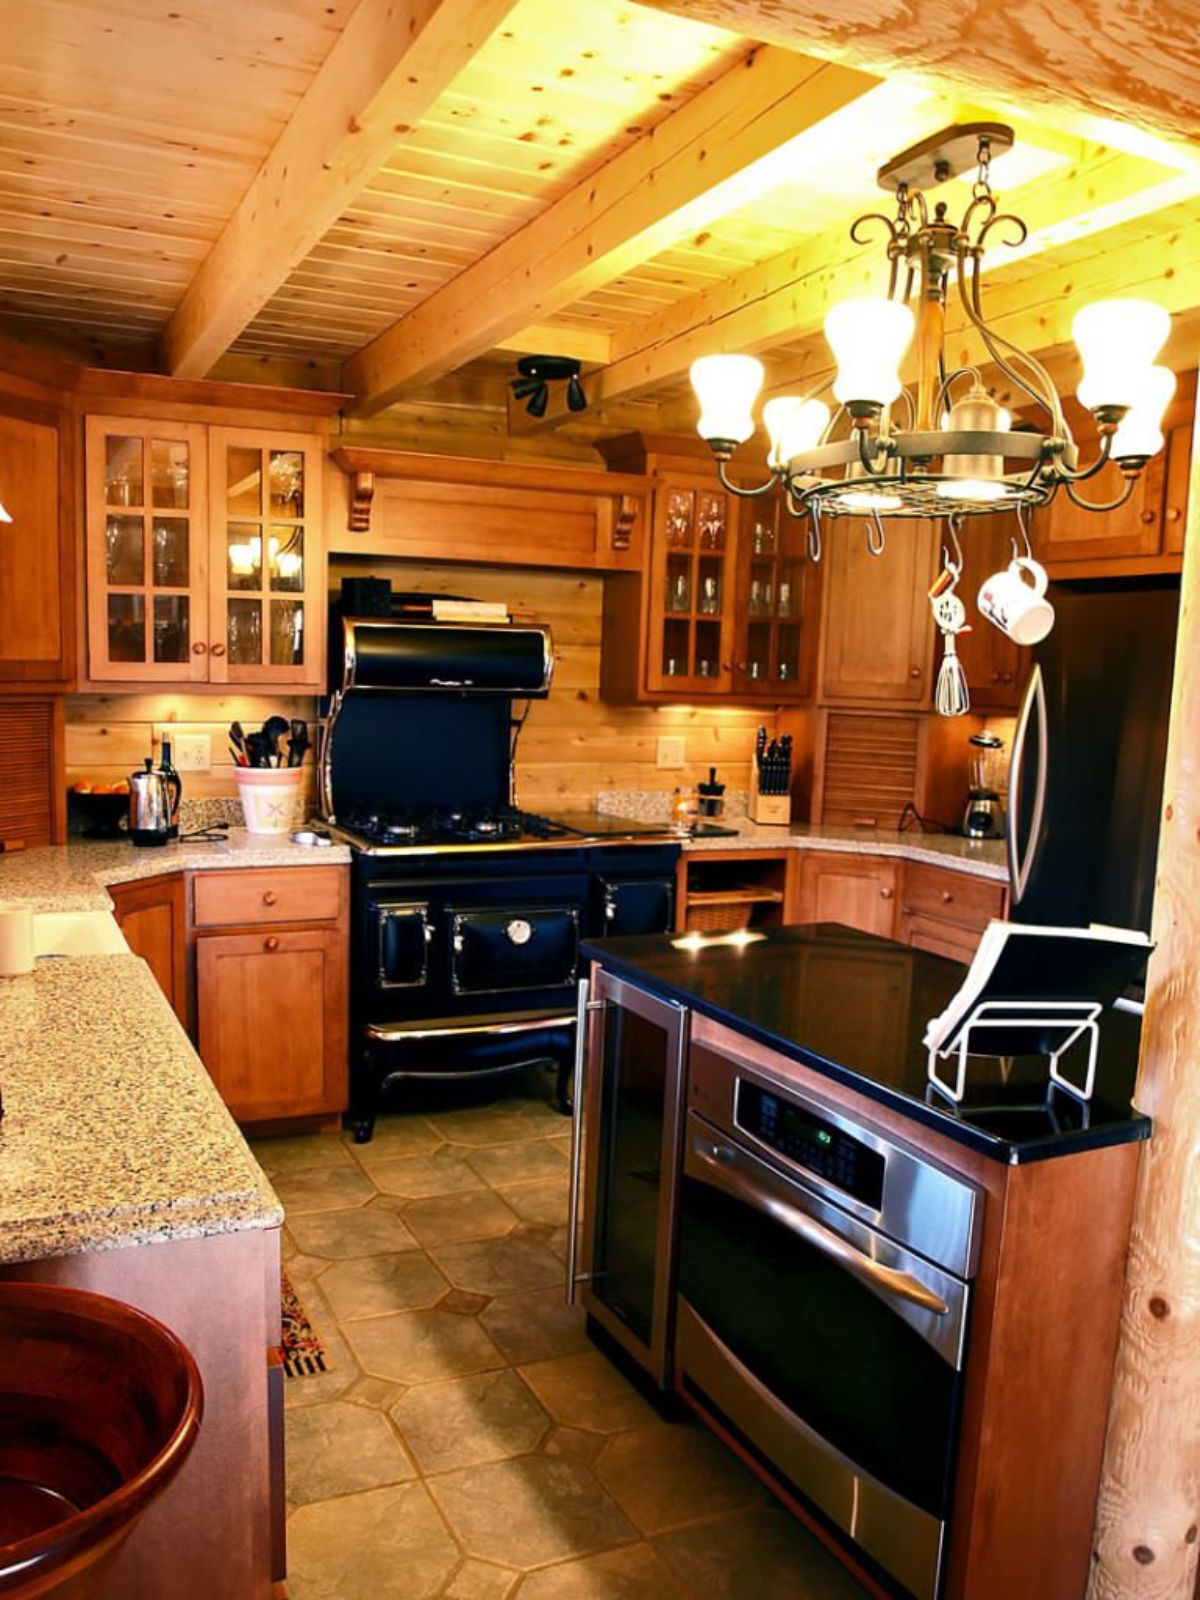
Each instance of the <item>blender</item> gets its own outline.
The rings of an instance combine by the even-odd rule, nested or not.
[[[999,839],[1004,835],[1004,819],[1000,795],[1005,776],[1002,756],[1004,749],[1003,741],[994,734],[980,732],[969,736],[970,753],[968,798],[962,821],[962,834],[969,839]]]

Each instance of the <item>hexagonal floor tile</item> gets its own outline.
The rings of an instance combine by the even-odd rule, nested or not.
[[[566,1305],[561,1285],[549,1288],[498,1296],[480,1313],[482,1325],[511,1362],[517,1365],[582,1353],[593,1348],[587,1337],[583,1307]]]
[[[353,1167],[353,1158],[337,1135],[319,1133],[279,1138],[253,1140],[250,1145],[251,1151],[264,1170],[272,1178],[290,1176],[296,1173],[326,1167]]]
[[[484,1180],[466,1163],[462,1152],[448,1145],[442,1145],[428,1154],[381,1161],[371,1166],[371,1177],[381,1193],[413,1199],[485,1188]]]
[[[372,1204],[349,1211],[323,1212],[294,1215],[289,1222],[289,1230],[298,1249],[307,1256],[337,1260],[417,1249],[417,1242],[408,1228],[396,1213]]]
[[[595,1472],[634,1523],[646,1534],[658,1533],[706,1517],[764,1502],[765,1492],[728,1449],[696,1425],[658,1422],[610,1437],[595,1464]]]
[[[327,1165],[291,1174],[273,1181],[273,1186],[283,1206],[289,1222],[302,1214],[362,1206],[374,1196],[376,1189],[354,1163],[344,1166],[339,1164]]]
[[[437,1114],[430,1118],[432,1127],[452,1144],[481,1147],[540,1137],[541,1128],[535,1121],[508,1112],[506,1107],[464,1109]]]
[[[568,1187],[565,1180],[553,1180],[508,1186],[503,1189],[504,1201],[524,1222],[558,1227],[566,1224],[568,1213]]]
[[[512,1591],[518,1577],[514,1570],[491,1563],[468,1558],[444,1590],[442,1600],[504,1600]]]
[[[515,1457],[535,1449],[551,1425],[549,1416],[514,1371],[501,1369],[446,1382],[418,1385],[407,1392],[391,1409],[389,1414],[425,1474]]]
[[[759,1600],[864,1600],[864,1590],[796,1519],[776,1507],[764,1507],[693,1525],[652,1539],[652,1546],[700,1600],[729,1600],[746,1595]]]
[[[556,1139],[538,1138],[515,1143],[502,1143],[489,1147],[470,1150],[465,1157],[472,1169],[491,1186],[499,1188],[554,1178],[563,1179],[567,1173],[568,1157]]]
[[[573,1462],[540,1455],[529,1455],[513,1460],[466,1468],[427,1480],[430,1491],[469,1553],[526,1569],[635,1540],[636,1534],[624,1515],[588,1469]]]
[[[518,1600],[686,1600],[686,1592],[676,1578],[647,1544],[636,1544],[545,1568],[523,1578],[516,1592]]]
[[[287,1492],[290,1503],[303,1504],[410,1480],[416,1476],[416,1469],[382,1413],[338,1400],[296,1410],[288,1414],[286,1429]]]
[[[549,1287],[562,1283],[563,1273],[562,1264],[544,1244],[523,1234],[513,1234],[504,1238],[440,1246],[430,1250],[430,1254],[444,1274],[458,1287],[481,1294],[494,1295],[515,1291]]]
[[[403,1213],[404,1223],[425,1246],[471,1241],[504,1236],[518,1225],[518,1217],[498,1195],[487,1189],[449,1196],[436,1196],[407,1202]]]
[[[442,1137],[424,1117],[411,1114],[397,1114],[382,1117],[377,1121],[372,1139],[366,1144],[354,1143],[347,1135],[346,1146],[356,1160],[368,1167],[384,1160],[430,1154],[444,1142]]]
[[[405,1384],[417,1384],[503,1367],[507,1362],[474,1318],[438,1309],[399,1313],[348,1324],[345,1332],[363,1369],[372,1375]]]
[[[423,1252],[411,1251],[389,1255],[364,1257],[337,1263],[321,1274],[321,1289],[338,1318],[346,1321],[432,1306],[447,1292],[449,1285]]]
[[[424,1487],[418,1482],[318,1502],[295,1510],[288,1522],[289,1594],[292,1600],[434,1600],[460,1561],[460,1553]]]
[[[608,1433],[646,1425],[656,1420],[653,1410],[609,1360],[596,1350],[585,1353],[521,1366],[520,1373],[555,1420],[566,1426]]]

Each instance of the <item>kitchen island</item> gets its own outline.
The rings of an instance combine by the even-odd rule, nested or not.
[[[934,954],[827,923],[744,934],[602,940],[590,945],[581,1261],[574,1264],[593,1327],[684,1399],[845,1561],[872,1593],[994,1600],[1024,1592],[1046,1600],[1077,1600],[1085,1587],[1139,1151],[1151,1125],[1129,1103],[1139,1044],[1136,1018],[1107,1014],[1095,1096],[1089,1107],[1048,1087],[1044,1061],[971,1061],[966,1100],[956,1107],[927,1085],[923,1030],[960,985],[966,968]]]

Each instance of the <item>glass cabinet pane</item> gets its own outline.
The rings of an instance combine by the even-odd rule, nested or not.
[[[109,584],[114,586],[141,587],[145,580],[144,549],[144,524],[142,516],[110,516],[106,523],[106,577]]]
[[[695,648],[694,671],[699,678],[716,678],[720,669],[720,624],[712,621],[697,622],[695,633]]]
[[[696,523],[699,547],[704,550],[724,550],[726,541],[727,521],[726,501],[724,495],[701,491],[696,497],[697,502]]]
[[[262,452],[254,447],[229,446],[226,456],[226,482],[227,512],[232,517],[257,516],[262,515]]]
[[[302,601],[292,600],[270,601],[270,664],[282,666],[298,666],[303,664],[304,658],[303,641],[304,605]]]
[[[270,567],[269,586],[273,591],[302,591],[304,587],[304,534],[302,526],[272,525],[269,539]]]
[[[227,601],[227,638],[228,660],[235,665],[261,665],[263,660],[262,641],[262,603],[259,599],[233,598]]]
[[[798,676],[800,631],[795,624],[780,625],[778,632],[778,656],[776,670],[776,677],[780,683],[794,682]]]
[[[693,542],[695,507],[695,493],[690,490],[672,488],[667,491],[666,530],[668,547],[676,549],[689,548]]]
[[[145,603],[142,594],[109,594],[107,598],[107,622],[108,658],[114,662],[143,662],[146,656],[145,619]]]
[[[691,562],[689,557],[685,555],[670,554],[667,559],[665,607],[668,612],[687,613],[691,606]]]
[[[154,661],[165,663],[181,663],[188,660],[190,647],[189,635],[190,613],[189,597],[185,596],[170,596],[156,595],[154,599]]]
[[[105,504],[112,506],[142,506],[144,502],[143,440],[138,436],[106,435],[105,440]]]
[[[189,521],[185,518],[156,517],[153,522],[153,582],[156,587],[171,588],[187,588],[189,581]]]
[[[687,676],[689,669],[689,622],[676,619],[672,619],[665,622],[663,635],[662,671],[664,676],[670,678]]]
[[[226,588],[233,590],[262,590],[262,553],[260,528],[258,524],[232,522],[227,525],[226,542]]]
[[[189,463],[188,446],[183,442],[151,439],[149,443],[152,505],[156,508],[175,509],[187,509],[189,505]]]
[[[697,610],[701,615],[712,616],[720,615],[722,610],[723,584],[723,562],[718,558],[702,557],[698,564],[698,587]]]
[[[754,684],[768,679],[770,663],[771,628],[767,623],[752,623],[748,630],[747,641],[747,659],[746,674]]]
[[[269,477],[270,504],[269,509],[271,515],[298,518],[304,517],[305,484],[304,457],[301,451],[272,450],[270,454]]]

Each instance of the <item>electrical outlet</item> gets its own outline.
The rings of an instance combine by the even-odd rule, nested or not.
[[[173,763],[179,772],[206,772],[211,770],[211,739],[209,735],[179,733],[175,738],[173,746]]]
[[[656,765],[658,769],[680,768],[684,766],[686,757],[686,747],[684,737],[662,736],[657,739],[656,752]]]

